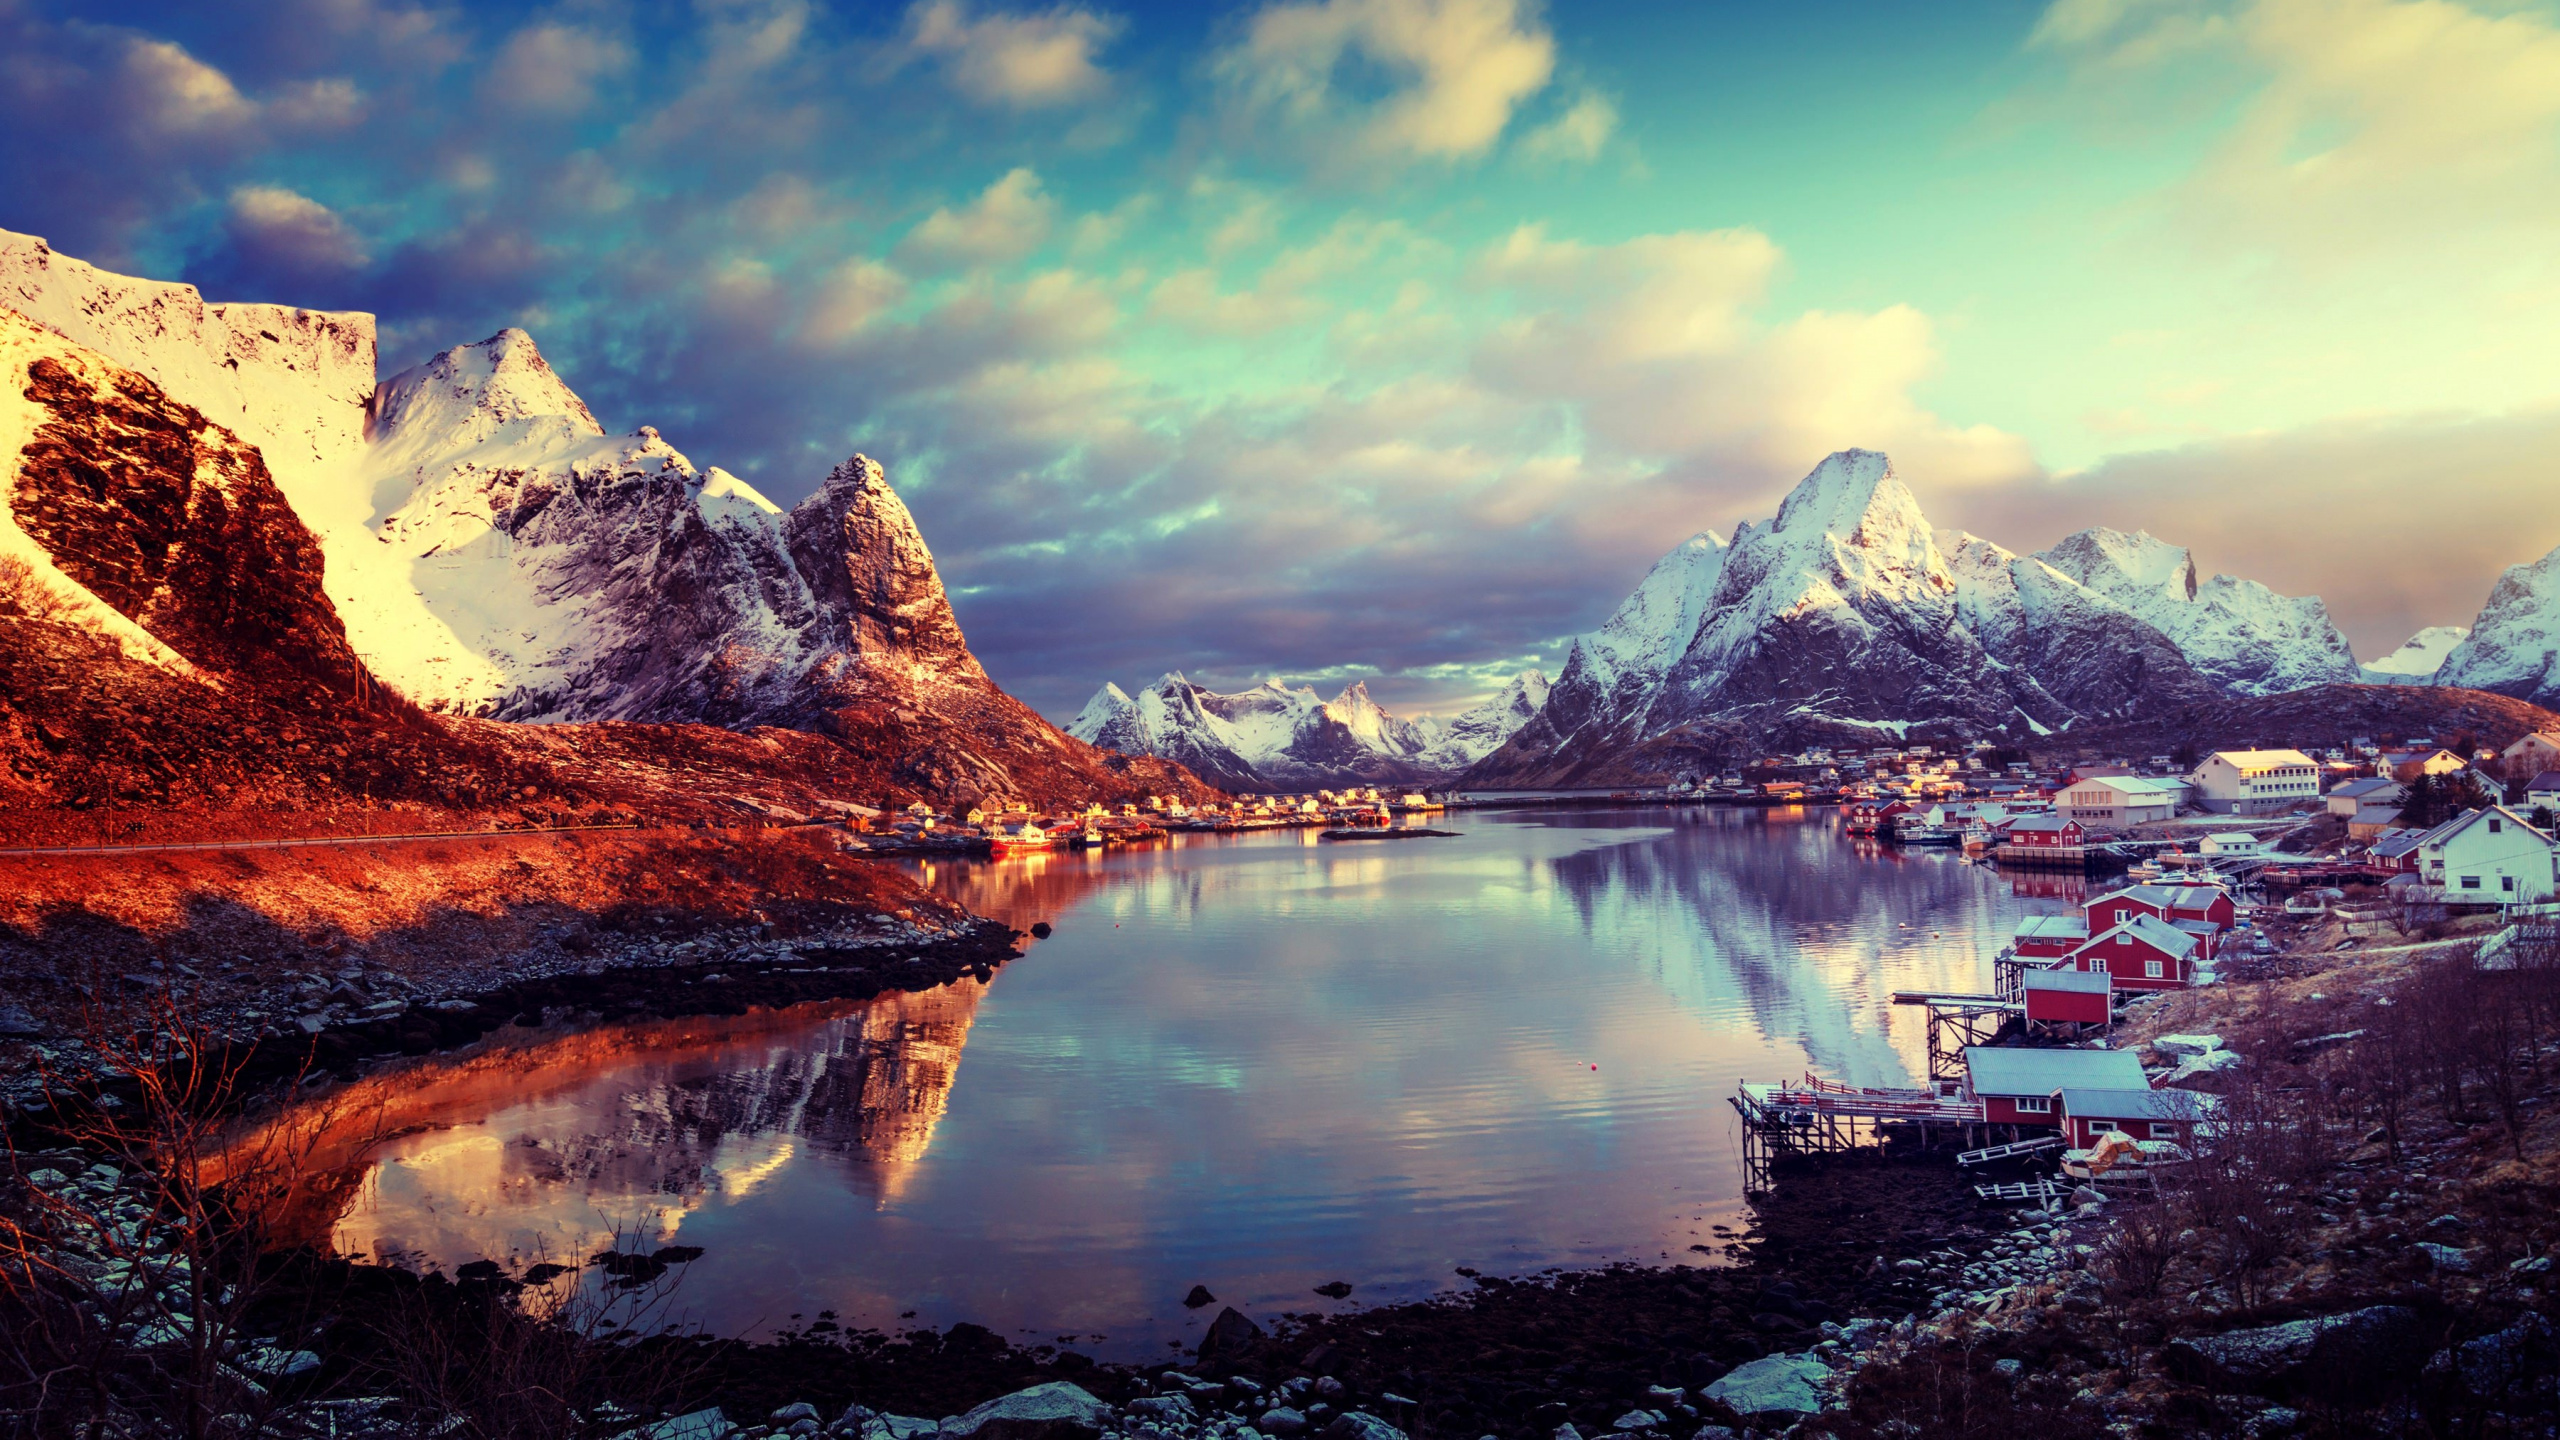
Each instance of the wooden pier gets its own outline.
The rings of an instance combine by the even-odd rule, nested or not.
[[[2012,1019],[2023,1017],[2024,1005],[2017,995],[1894,991],[1892,1004],[1925,1006],[1929,1076],[1933,1082],[1960,1081],[1964,1076],[1962,1052],[1965,1047],[1992,1045]]]
[[[1985,1122],[1982,1103],[1943,1095],[1936,1089],[1863,1088],[1847,1086],[1808,1074],[1801,1083],[1740,1082],[1730,1102],[1742,1119],[1745,1186],[1747,1193],[1764,1193],[1773,1188],[1772,1173],[1777,1161],[1788,1156],[1842,1153],[1857,1147],[1881,1143],[1890,1127],[1914,1131],[1925,1147],[1933,1125],[1946,1127],[1949,1133],[1971,1133]]]

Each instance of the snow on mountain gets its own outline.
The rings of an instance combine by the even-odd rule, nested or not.
[[[2349,646],[2318,597],[2285,597],[2258,583],[2219,574],[2200,584],[2191,553],[2148,535],[2098,527],[2076,533],[2037,556],[2062,573],[2114,601],[2167,635],[2207,679],[2237,694],[2269,695],[2325,683],[2361,681],[2362,673]]]
[[[370,527],[374,499],[363,478],[368,399],[375,389],[375,329],[372,315],[314,311],[269,304],[208,304],[193,286],[119,276],[55,252],[41,239],[0,229],[0,304],[148,378],[170,395],[259,449],[276,484],[323,548],[326,589],[359,652],[387,682],[424,705],[468,705],[499,688],[500,674],[467,647],[410,582],[404,564],[381,554]]]
[[[1416,723],[1431,726],[1426,745],[1412,757],[1426,769],[1448,773],[1459,771],[1492,753],[1542,711],[1552,688],[1544,672],[1533,668],[1514,677],[1501,693],[1443,722],[1436,716],[1421,717]]]
[[[2509,567],[2496,583],[2466,637],[2447,654],[2435,677],[2438,684],[2490,691],[2560,709],[2560,548],[2536,561]]]
[[[1230,787],[1257,790],[1348,783],[1414,783],[1446,776],[1488,753],[1535,714],[1548,689],[1544,675],[1531,670],[1515,678],[1502,694],[1445,722],[1436,717],[1396,718],[1369,696],[1364,682],[1354,682],[1328,702],[1310,687],[1290,688],[1275,678],[1231,695],[1213,692],[1172,671],[1133,697],[1106,682],[1068,727],[1068,734],[1109,750],[1172,760]]]
[[[2351,658],[2318,600],[2292,600],[2226,576],[2198,588],[2187,553],[2145,537],[2090,530],[2039,556],[2021,556],[1964,531],[1933,532],[1885,455],[1852,449],[1828,457],[1791,490],[1771,523],[1740,527],[1729,545],[1703,535],[1668,554],[1601,629],[1575,641],[1541,714],[1465,778],[1472,783],[1583,783],[1714,764],[1719,726],[1765,735],[1787,728],[1845,727],[1897,734],[1934,722],[1965,731],[2044,730],[2222,695],[2355,678]]]
[[[1957,615],[1987,653],[2074,717],[2114,718],[2169,704],[2212,698],[2217,692],[2169,639],[2130,611],[2036,557],[2016,555],[1993,542],[1963,531],[1943,531],[1936,537],[1957,585]]]
[[[1911,493],[1881,453],[1850,449],[1827,458],[1792,489],[1771,524],[1737,530],[1701,627],[1665,680],[1656,707],[1684,718],[1757,711],[1849,719],[2001,725],[2020,709],[2008,678],[1957,619],[1955,579]]]
[[[728,471],[699,468],[650,426],[611,435],[520,329],[446,351],[376,386],[373,318],[261,305],[207,305],[192,287],[125,278],[55,254],[41,240],[0,232],[0,304],[135,371],[252,443],[325,560],[325,586],[355,653],[384,684],[426,707],[516,719],[776,724],[827,732],[880,757],[902,785],[955,796],[1024,793],[1070,798],[1148,788],[1194,790],[1189,778],[1080,747],[994,685],[968,649],[924,538],[876,463],[856,454],[788,513]]]
[[[2377,660],[2361,665],[2365,683],[2411,685],[2432,684],[2445,660],[2471,632],[2464,626],[2434,626],[2422,629],[2395,650]]]

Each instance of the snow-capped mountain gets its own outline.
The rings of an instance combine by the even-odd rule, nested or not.
[[[2510,567],[2499,578],[2465,638],[2448,653],[2435,677],[2437,683],[2490,691],[2560,709],[2560,548],[2534,562]]]
[[[2145,537],[2088,531],[2039,556],[2021,556],[1963,531],[1934,532],[1884,455],[1852,449],[1828,457],[1790,491],[1771,523],[1741,526],[1728,545],[1709,532],[1675,547],[1599,630],[1575,640],[1542,714],[1464,778],[1471,783],[1579,783],[1694,768],[1743,735],[1824,728],[1897,735],[1932,725],[1959,731],[2046,730],[2149,708],[2356,676],[2352,658],[2318,600],[2292,600],[2227,576],[2197,587],[2188,554]]]
[[[0,232],[0,304],[142,375],[259,448],[280,490],[325,557],[324,585],[356,654],[383,684],[427,708],[515,719],[777,724],[831,732],[897,757],[902,779],[930,792],[1101,794],[1129,789],[1129,766],[1075,743],[995,686],[968,650],[923,537],[875,462],[856,454],[788,514],[727,471],[698,467],[650,426],[611,435],[520,329],[449,350],[376,386],[373,319],[264,305],[207,305],[193,287],[125,278],[55,254],[42,240]]]
[[[2207,679],[2238,695],[2268,695],[2329,683],[2361,681],[2362,675],[2351,648],[2317,597],[2285,597],[2256,582],[2218,574],[2201,584],[2190,552],[2138,531],[2131,534],[2102,527],[2079,531],[2038,556],[2056,569],[2114,601],[2167,635]]]
[[[1289,688],[1276,678],[1232,695],[1211,691],[1172,671],[1133,697],[1112,682],[1102,686],[1068,727],[1068,734],[1106,749],[1175,761],[1214,782],[1249,791],[1347,783],[1411,783],[1443,778],[1491,752],[1536,713],[1548,690],[1544,675],[1533,670],[1516,677],[1503,693],[1445,722],[1430,716],[1408,721],[1389,714],[1357,681],[1326,702],[1310,687]]]
[[[2422,629],[2389,654],[2361,666],[2364,683],[2391,685],[2432,685],[2446,658],[2471,634],[2469,628],[2462,626],[2433,626]]]

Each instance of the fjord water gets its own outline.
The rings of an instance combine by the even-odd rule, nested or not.
[[[1310,1287],[1344,1279],[1356,1304],[1423,1295],[1457,1284],[1456,1266],[1503,1274],[1617,1261],[1709,1263],[1717,1225],[1742,1223],[1731,1091],[1737,1080],[1819,1073],[1855,1083],[1906,1083],[1924,1072],[1919,1011],[1889,1003],[1894,989],[1984,989],[1989,957],[2020,915],[2069,903],[1942,852],[1885,851],[1844,838],[1832,811],[1632,808],[1479,811],[1434,821],[1460,838],[1320,842],[1311,830],[1183,839],[1168,848],[915,865],[930,887],[1011,924],[1056,927],[990,983],[735,1019],[665,1021],[536,1039],[407,1072],[389,1118],[412,1133],[344,1159],[363,1176],[334,1225],[341,1249],[435,1263],[580,1258],[609,1244],[702,1246],[676,1297],[679,1310],[716,1331],[754,1333],[821,1315],[892,1330],[965,1321],[1106,1356],[1141,1356],[1196,1337],[1207,1316],[1178,1304],[1195,1282],[1254,1315],[1335,1308]]]

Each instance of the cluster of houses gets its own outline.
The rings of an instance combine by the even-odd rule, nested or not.
[[[1382,825],[1397,814],[1423,813],[1443,807],[1419,792],[1386,793],[1375,787],[1354,787],[1295,795],[1252,796],[1193,805],[1178,797],[1150,795],[1143,804],[1125,803],[1113,808],[1095,801],[1079,809],[1039,810],[1025,802],[992,800],[956,813],[942,812],[923,802],[871,816],[864,829],[918,847],[986,845],[999,855],[1062,848],[1090,848],[1161,840],[1169,830],[1229,830],[1318,825]]]

